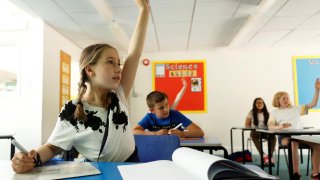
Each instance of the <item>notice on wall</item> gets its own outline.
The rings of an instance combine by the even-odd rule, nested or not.
[[[206,73],[205,60],[174,60],[170,61],[153,61],[152,68],[153,66],[153,90],[164,92],[168,95],[169,105],[171,106],[175,101],[179,101],[176,107],[177,110],[187,113],[202,113],[206,112]]]
[[[60,98],[59,103],[60,101],[59,111],[61,110],[62,106],[70,100],[70,88],[71,70],[71,56],[61,50],[60,51]]]

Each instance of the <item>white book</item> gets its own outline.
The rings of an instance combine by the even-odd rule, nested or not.
[[[24,174],[14,174],[12,178],[12,179],[17,180],[44,180],[61,179],[65,178],[76,177],[92,175],[100,174],[101,172],[89,162],[69,162],[71,163],[67,163],[56,165],[45,166],[37,167],[33,169],[29,172]]]
[[[179,179],[190,180],[235,179],[280,179],[270,175],[263,171],[257,166],[249,166],[247,167],[239,163],[206,153],[188,148],[182,147],[174,151],[172,157],[173,161],[166,160],[162,160],[145,163],[129,165],[124,165],[118,166],[121,175],[124,180],[145,180],[149,179],[156,180],[174,180]]]

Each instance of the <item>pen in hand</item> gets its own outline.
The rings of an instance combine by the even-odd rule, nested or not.
[[[11,142],[15,147],[19,149],[22,153],[28,156],[29,152],[20,144],[14,139],[12,139]],[[34,159],[34,163],[36,164],[36,168],[38,166],[42,166],[42,163],[39,155],[37,152],[37,160],[36,158],[32,158]]]
[[[177,129],[182,126],[182,123],[179,124],[175,127],[172,129]]]
[[[28,151],[24,148],[23,149],[23,145],[22,147],[14,138],[13,140],[12,138],[11,143],[23,153],[26,155],[28,155]]]
[[[172,129],[170,129],[168,133],[169,135],[174,134],[180,137],[182,136],[181,133],[183,132],[177,129],[182,126],[182,123],[181,123],[179,124]]]

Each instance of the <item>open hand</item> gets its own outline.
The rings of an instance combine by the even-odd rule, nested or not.
[[[320,88],[320,82],[319,78],[317,78],[315,84],[315,88],[319,90]]]
[[[135,0],[136,3],[139,8],[140,9],[144,9],[142,8],[149,9],[149,3],[150,5],[149,0]]]
[[[182,78],[182,82],[183,86],[187,86],[187,82],[185,78],[183,76]]]

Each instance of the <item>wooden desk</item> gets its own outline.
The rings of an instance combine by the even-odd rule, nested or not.
[[[15,153],[15,149],[14,145],[11,144],[11,140],[14,139],[13,134],[12,132],[11,134],[9,133],[5,134],[7,133],[1,133],[0,135],[0,139],[9,139],[10,141],[11,148],[10,155],[10,159],[12,159]]]
[[[244,132],[247,131],[256,131],[258,129],[265,129],[267,128],[251,127],[232,127],[230,130],[231,146],[231,153],[233,153],[233,130],[241,130],[242,132],[242,152],[244,152]],[[245,155],[246,154],[242,153],[243,157],[243,162],[241,163],[245,164]],[[263,168],[263,164],[262,162],[262,166]]]
[[[217,151],[218,150],[223,150],[224,154],[224,158],[228,158],[228,153],[226,149],[222,146],[220,141],[219,140],[215,138],[210,138],[205,137],[201,138],[181,138],[180,141],[180,146],[183,147],[187,147],[203,151],[203,150],[208,149],[211,155],[212,153],[213,155],[213,150]]]
[[[312,136],[291,136],[288,147],[288,154],[289,170],[289,175],[290,179],[293,179],[293,169],[292,156],[292,152],[291,143],[292,141],[301,142],[301,141],[314,143],[316,144],[320,144],[320,137],[319,135],[316,135]]]
[[[268,138],[267,137],[268,143],[268,154],[272,153],[271,152],[270,139],[270,135],[284,135],[290,137],[294,135],[320,135],[320,131],[319,129],[315,129],[309,128],[308,129],[298,130],[291,129],[285,130],[263,130],[259,129],[255,131],[262,133],[260,134],[266,134]],[[271,163],[269,163],[269,174],[272,175],[272,167]],[[291,147],[289,144],[288,149],[289,153],[291,153]],[[263,164],[261,160],[261,167],[263,170]],[[271,156],[269,156],[269,162],[272,162],[271,161]],[[262,137],[260,140],[261,145],[262,147]],[[261,159],[263,158],[261,153]],[[292,158],[292,156],[290,160],[289,158],[289,162]]]

